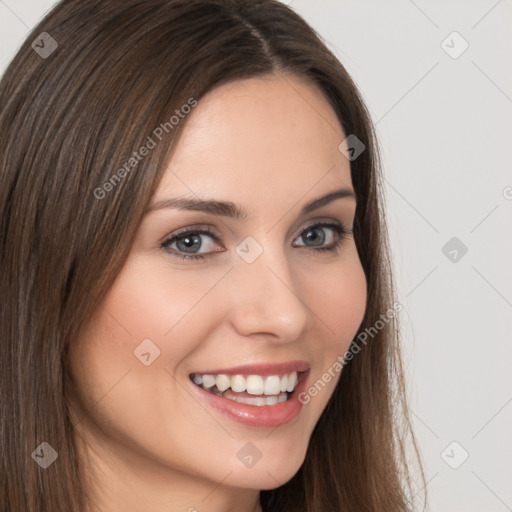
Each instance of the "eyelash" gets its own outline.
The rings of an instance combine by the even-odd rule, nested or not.
[[[219,243],[219,239],[210,229],[185,229],[162,242],[161,247],[164,250],[175,257],[186,260],[199,260],[211,255],[213,253],[199,254],[184,254],[169,248],[168,245],[170,245],[179,239],[188,235],[201,235],[199,234],[209,235],[215,242]],[[309,247],[305,245],[301,246],[300,247],[313,251],[328,251],[336,255],[344,237],[352,233],[352,231],[342,224],[326,222],[321,222],[319,223],[312,224],[304,229],[299,235],[299,237],[305,232],[314,228],[320,227],[331,228],[338,236],[337,240],[326,247]]]

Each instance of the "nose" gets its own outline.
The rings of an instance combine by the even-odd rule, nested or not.
[[[231,309],[230,313],[231,323],[240,335],[246,336],[258,334],[268,336],[272,335],[274,340],[285,343],[295,341],[300,338],[306,328],[311,317],[311,313],[304,298],[300,296],[300,288],[298,279],[291,270],[285,255],[282,251],[276,251],[272,253],[266,249],[252,264],[240,259],[235,263],[235,267],[230,274],[230,283]]]

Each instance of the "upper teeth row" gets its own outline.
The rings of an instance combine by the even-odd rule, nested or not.
[[[234,392],[240,392],[247,391],[248,394],[259,395],[276,395],[284,391],[293,392],[297,384],[298,378],[297,372],[292,372],[283,376],[275,375],[265,377],[258,375],[250,375],[246,376],[240,375],[235,375],[231,376],[224,374],[213,375],[209,374],[199,375],[201,374],[193,374],[192,379],[196,384],[208,389],[216,385],[218,390],[222,392],[231,387]]]

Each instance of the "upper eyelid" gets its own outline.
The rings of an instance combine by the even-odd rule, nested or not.
[[[199,227],[188,227],[177,230],[179,231],[170,234],[165,237],[163,241],[179,237],[180,236],[192,233],[207,234],[211,236],[218,239],[220,237],[214,232],[213,232],[211,228]]]

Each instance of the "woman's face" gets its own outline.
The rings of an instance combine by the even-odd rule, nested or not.
[[[352,234],[340,234],[353,228],[355,209],[349,162],[337,147],[346,138],[332,109],[317,89],[291,76],[243,80],[219,87],[200,100],[187,118],[185,128],[139,230],[127,261],[81,339],[71,349],[71,371],[77,386],[73,405],[80,419],[75,426],[92,449],[119,470],[162,477],[183,490],[189,480],[249,489],[267,489],[281,486],[297,472],[305,457],[310,436],[340,377],[335,364],[344,355],[362,320],[366,302],[366,282]],[[317,382],[318,392],[301,403],[297,396]],[[212,201],[230,204],[210,206],[209,211],[187,202]],[[341,189],[346,191],[316,204],[311,203]],[[234,216],[235,209],[245,215]]]

